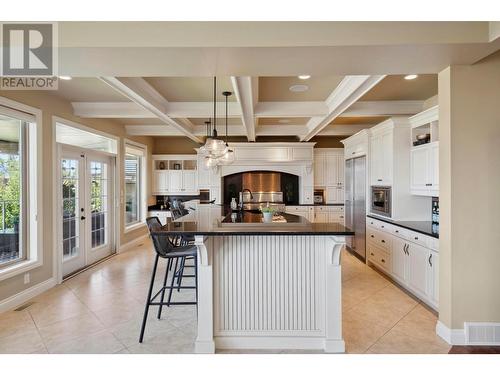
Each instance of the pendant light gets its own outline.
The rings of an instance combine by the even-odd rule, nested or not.
[[[225,133],[226,131],[225,137],[225,141],[226,151],[221,158],[220,163],[226,165],[233,163],[235,158],[234,152],[233,150],[229,148],[228,141],[228,97],[232,95],[232,92],[226,91],[225,91],[221,94],[226,97],[225,98]]]
[[[214,83],[213,90],[214,88],[213,97],[214,112],[213,123],[213,131],[211,136],[207,137],[206,142],[204,146],[204,150],[209,154],[207,156],[211,158],[216,158],[222,156],[222,154],[226,152],[226,146],[224,141],[218,137],[216,125],[216,108],[217,104],[216,99],[216,77],[214,77]]]

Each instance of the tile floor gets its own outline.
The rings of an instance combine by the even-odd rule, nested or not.
[[[153,251],[147,242],[138,248],[116,256],[34,298],[31,305],[21,311],[11,311],[0,315],[0,353],[193,353],[196,330],[195,321],[195,306],[177,306],[165,309],[161,320],[156,319],[156,308],[151,309],[143,345],[137,342],[153,258]],[[343,327],[347,353],[448,353],[450,346],[435,335],[436,316],[424,306],[402,291],[377,272],[363,264],[345,251],[343,258]],[[257,351],[221,351],[221,353],[254,353]],[[187,291],[180,298],[192,298],[192,291]],[[164,274],[163,267],[158,273],[158,283]]]

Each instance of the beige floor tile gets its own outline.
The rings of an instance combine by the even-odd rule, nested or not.
[[[380,325],[376,325],[359,317],[354,315],[344,316],[342,330],[343,336],[346,346],[346,353],[363,353],[381,337],[388,331],[388,328]]]
[[[38,328],[42,328],[63,320],[87,314],[91,311],[87,308],[83,303],[73,296],[75,298],[62,298],[59,301],[48,304],[44,302],[38,302],[28,308],[28,310]]]
[[[138,343],[142,321],[142,317],[139,319],[134,319],[114,326],[108,329],[118,340],[126,346],[132,346]],[[145,331],[144,340],[149,340],[156,337],[164,335],[168,335],[178,329],[166,320],[159,320],[156,318],[156,314],[151,314],[148,319]]]
[[[51,354],[67,354],[71,353],[76,354],[110,354],[118,352],[125,349],[124,345],[117,340],[110,332],[99,332],[94,334],[85,336],[72,340],[53,345],[49,345],[48,349]]]
[[[131,353],[140,354],[150,353],[151,354],[169,354],[192,353],[194,352],[194,342],[193,338],[187,336],[179,330],[175,330],[167,335],[162,335],[149,339],[145,339],[142,344],[135,344],[127,348]]]
[[[451,347],[445,343],[439,341],[435,338],[430,339],[426,339],[419,337],[410,336],[410,335],[393,330],[392,330],[377,341],[374,345],[369,348],[370,352],[382,354],[447,354]]]
[[[34,328],[36,328],[32,319],[28,311],[26,310],[16,312],[18,311],[12,311],[0,314],[0,339],[4,337],[10,336],[16,334],[20,334],[28,331]]]
[[[118,307],[111,306],[104,309],[100,310],[93,311],[93,313],[104,326],[108,328],[132,320],[132,319],[139,320],[142,318],[143,314],[144,306],[138,302],[136,304]]]
[[[36,328],[30,328],[32,329],[6,337],[2,338],[0,341],[0,353],[7,354],[25,354],[32,353],[38,351],[44,350],[45,346]]]
[[[104,327],[95,316],[90,313],[63,320],[45,327],[39,328],[39,331],[48,349],[63,342],[65,342],[98,332],[99,331],[104,330]]]

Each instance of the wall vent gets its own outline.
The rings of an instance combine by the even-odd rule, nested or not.
[[[465,332],[466,340],[468,345],[500,345],[500,323],[465,323]]]

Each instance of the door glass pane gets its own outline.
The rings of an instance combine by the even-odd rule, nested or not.
[[[22,223],[21,204],[23,183],[22,178],[22,168],[23,162],[21,157],[23,146],[21,140],[25,123],[20,120],[6,116],[0,115],[0,265],[23,258],[22,246],[20,246],[20,239],[23,226]]]
[[[64,260],[78,255],[80,242],[79,217],[79,213],[80,205],[78,192],[79,190],[79,161],[70,159],[62,159],[61,163],[62,173],[62,188],[63,210],[63,258]]]
[[[136,155],[126,154],[125,161],[125,183],[126,205],[126,213],[125,220],[126,226],[140,221],[139,208],[139,203],[140,191],[139,187],[140,173],[140,157]]]
[[[106,163],[95,161],[90,161],[90,202],[92,219],[91,238],[92,248],[95,248],[104,245],[108,243],[107,235],[108,231],[108,205],[108,184],[109,175],[108,166]]]

